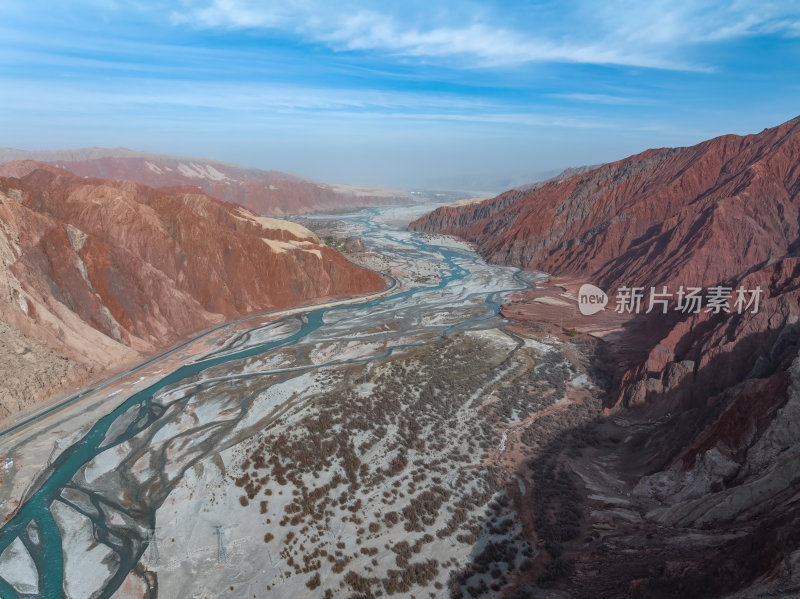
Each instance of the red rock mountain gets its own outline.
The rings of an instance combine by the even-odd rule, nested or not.
[[[172,344],[175,340],[238,316],[309,303],[317,299],[348,296],[381,290],[386,284],[378,274],[355,266],[305,228],[283,220],[260,217],[243,207],[211,198],[194,187],[154,188],[128,182],[83,178],[58,168],[33,162],[17,162],[0,166],[0,213],[0,321],[30,339],[80,363],[102,367]]]
[[[765,290],[758,313],[651,314],[631,318],[615,338],[635,345],[638,351],[615,354],[617,376],[605,404],[627,423],[623,443],[596,452],[591,467],[628,490],[621,504],[604,504],[600,494],[588,498],[587,527],[609,532],[599,549],[575,545],[576,559],[568,588],[575,596],[710,597],[748,588],[736,597],[753,597],[800,588],[800,503],[800,356],[800,118],[748,136],[726,135],[689,148],[655,149],[526,191],[511,191],[479,204],[440,208],[409,225],[417,231],[452,234],[473,242],[488,260],[594,282],[613,294],[620,286],[711,286],[721,284]]]
[[[624,284],[713,283],[785,255],[798,239],[798,195],[800,191],[800,119],[748,136],[727,135],[687,148],[649,150],[585,173],[554,181],[530,191],[513,191],[468,207],[443,207],[409,225],[414,230],[453,234],[477,243],[480,252],[491,261],[560,274],[578,274],[610,288]]]
[[[453,234],[473,242],[488,260],[561,275],[579,276],[613,291],[622,286],[710,286],[722,283],[769,289],[762,314],[729,318],[705,314],[683,319],[661,319],[650,337],[664,336],[646,362],[625,376],[624,400],[641,401],[649,393],[663,391],[656,380],[675,386],[683,359],[695,360],[700,367],[715,360],[719,352],[730,356],[731,344],[749,338],[747,349],[742,349],[743,361],[751,360],[753,350],[766,352],[779,333],[774,322],[765,322],[767,310],[778,310],[787,323],[796,318],[796,306],[778,297],[790,290],[800,236],[800,118],[755,135],[719,137],[689,148],[651,150],[588,172],[554,181],[530,191],[512,191],[476,205],[440,208],[410,224],[410,229]],[[722,389],[733,379],[715,372],[713,378]],[[751,368],[737,362],[732,378]],[[725,334],[713,335],[715,325],[724,324]],[[692,385],[691,393],[709,391],[705,386]],[[754,328],[765,335],[753,337]],[[701,330],[704,342],[696,345]]]
[[[404,192],[383,189],[328,185],[275,170],[266,171],[213,160],[136,152],[121,148],[115,149],[92,148],[80,150],[29,152],[10,149],[0,149],[0,162],[28,159],[32,159],[63,168],[80,176],[132,181],[154,187],[195,185],[211,196],[240,204],[259,214],[270,215],[296,214],[317,211],[327,211],[352,207],[380,205],[410,201]]]

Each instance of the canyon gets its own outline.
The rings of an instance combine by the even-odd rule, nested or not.
[[[0,591],[4,596],[196,597],[221,596],[587,598],[718,597],[749,599],[800,593],[800,254],[800,118],[755,135],[718,137],[693,147],[651,150],[613,163],[579,169],[487,199],[446,206],[375,207],[344,214],[309,214],[295,222],[262,216],[190,186],[160,187],[71,173],[50,164],[22,160],[0,166],[3,355],[20,391],[60,385],[73,396],[1,432]],[[633,287],[676,290],[681,287],[761,289],[759,306],[749,310],[677,310],[615,310],[615,289]],[[607,309],[586,316],[579,311],[579,288],[590,282],[609,294]],[[78,394],[74,385],[92,368],[109,370]]]

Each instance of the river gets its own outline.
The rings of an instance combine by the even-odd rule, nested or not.
[[[397,282],[392,292],[356,303],[316,308],[270,320],[262,315],[221,329],[183,345],[178,352],[169,353],[146,365],[150,372],[169,371],[134,380],[135,372],[115,379],[114,383],[83,394],[55,414],[45,413],[0,439],[0,450],[5,457],[2,490],[7,520],[0,531],[0,597],[112,597],[121,593],[132,572],[139,571],[143,596],[155,596],[144,561],[157,562],[161,510],[169,497],[172,506],[188,471],[219,459],[220,452],[233,450],[313,393],[312,375],[362,364],[364,368],[461,331],[496,328],[502,323],[497,311],[504,294],[527,287],[526,274],[511,268],[488,265],[466,245],[449,239],[424,237],[393,224],[404,217],[402,209],[388,208],[327,217],[346,220],[370,248],[383,255]],[[282,385],[292,392],[279,402],[271,394]],[[221,552],[226,533],[216,528]],[[42,448],[53,444],[48,456]]]

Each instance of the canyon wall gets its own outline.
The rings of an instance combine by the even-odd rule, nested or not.
[[[796,505],[800,492],[800,436],[797,429],[800,293],[800,117],[782,125],[748,136],[727,135],[687,148],[655,149],[529,190],[514,190],[475,205],[442,207],[409,225],[420,232],[452,234],[474,243],[485,259],[598,285],[609,293],[613,310],[615,291],[623,286],[677,290],[682,286],[762,289],[758,310],[681,312],[671,305],[668,314],[631,314],[615,334],[626,353],[610,344],[610,363],[618,368],[604,405],[620,431],[581,461],[564,456],[563,466],[578,474],[594,493],[583,498],[590,537],[572,543],[570,568],[553,558],[559,572],[572,572],[562,587],[579,596],[718,596],[736,591],[739,598],[800,588],[800,521]],[[618,481],[613,488],[587,481],[589,471],[603,473],[598,479]],[[535,321],[535,307],[527,311]]]

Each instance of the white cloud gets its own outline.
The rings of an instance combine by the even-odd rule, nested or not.
[[[679,2],[672,0],[652,0],[646,4],[630,0],[618,0],[603,4],[598,14],[605,28],[612,34],[623,38],[632,45],[641,43],[646,47],[673,47],[681,45],[719,42],[737,38],[762,34],[788,35],[792,23],[800,19],[800,4],[795,0],[738,0],[723,2],[712,0],[699,0]]]
[[[485,66],[510,65],[532,62],[571,62],[703,71],[709,67],[689,52],[690,46],[761,34],[792,36],[800,35],[800,8],[797,1],[741,0],[735,2],[655,0],[646,4],[632,0],[616,0],[600,3],[587,0],[560,5],[556,11],[544,15],[542,20],[524,16],[513,27],[504,19],[502,2],[495,7],[495,13],[484,3],[479,10],[464,3],[455,10],[440,3],[427,4],[421,9],[410,2],[402,11],[384,9],[385,5],[356,2],[329,4],[313,0],[263,3],[252,0],[184,0],[183,12],[173,12],[173,21],[205,28],[230,28],[279,30],[309,42],[325,44],[337,51],[363,50],[424,59],[448,59]]]
[[[659,59],[629,56],[615,48],[597,44],[578,45],[570,43],[560,43],[526,37],[517,32],[496,28],[480,23],[462,27],[437,27],[424,30],[411,27],[404,28],[397,19],[373,13],[361,13],[343,18],[337,29],[319,34],[319,40],[330,43],[335,48],[349,50],[379,50],[399,55],[419,57],[476,57],[482,66],[487,66],[544,61],[583,62],[618,64],[636,64],[640,66],[668,66]]]

